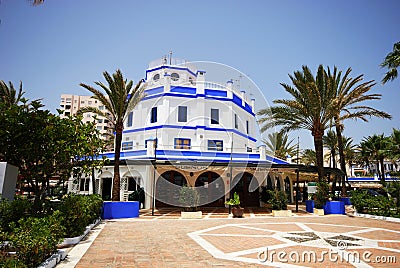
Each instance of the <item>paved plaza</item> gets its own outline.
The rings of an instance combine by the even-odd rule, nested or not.
[[[88,249],[82,251],[75,267],[245,267],[399,267],[400,259],[400,223],[338,215],[314,216],[304,211],[301,206],[299,212],[288,218],[275,218],[263,210],[246,210],[245,218],[238,219],[229,217],[226,209],[211,209],[203,211],[203,219],[193,220],[179,219],[180,212],[175,209],[155,211],[153,217],[151,211],[142,210],[140,218],[104,221],[97,229],[93,243],[82,241],[83,245],[87,244]],[[72,267],[76,264],[67,261],[60,267]],[[69,258],[74,258],[73,253]]]

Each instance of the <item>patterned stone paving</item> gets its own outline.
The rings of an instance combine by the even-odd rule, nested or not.
[[[180,220],[179,210],[173,210],[156,211],[153,217],[150,211],[143,211],[140,218],[108,221],[103,229],[76,267],[243,267],[399,267],[400,257],[400,224],[378,220],[350,217],[342,215],[314,216],[302,211],[291,218],[275,218],[268,215],[265,211],[247,210],[244,218],[240,219],[230,218],[225,209],[203,211],[203,220]]]
[[[378,262],[384,262],[386,266],[395,265],[396,261],[400,261],[400,231],[374,227],[373,228],[347,225],[339,225],[327,223],[308,223],[285,221],[279,224],[266,222],[254,224],[249,223],[227,224],[197,231],[187,234],[215,258],[228,260],[262,264],[276,267],[311,266],[317,265],[347,267],[374,267],[383,264]],[[259,235],[248,235],[243,229],[254,227],[261,231]],[[223,245],[233,245],[228,252]],[[271,230],[268,234],[260,230]],[[392,235],[388,241],[388,232]],[[340,229],[342,234],[337,234]]]

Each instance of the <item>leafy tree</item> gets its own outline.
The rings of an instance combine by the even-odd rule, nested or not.
[[[34,189],[35,197],[35,210],[39,209],[40,201],[47,195],[49,188],[49,181],[51,178],[58,177],[60,183],[66,180],[70,177],[72,170],[76,174],[80,172],[89,172],[89,168],[103,164],[103,161],[92,161],[92,157],[97,158],[102,146],[102,142],[93,124],[84,124],[80,118],[67,118],[63,119],[55,115],[50,113],[50,111],[41,109],[42,105],[39,101],[35,101],[28,105],[5,107],[4,103],[0,105],[0,158],[19,168],[19,183],[26,183]],[[99,147],[95,150],[93,146]]]
[[[81,83],[80,86],[90,91],[94,95],[93,98],[96,99],[105,106],[107,112],[100,111],[99,109],[92,107],[85,107],[77,111],[80,113],[91,112],[107,118],[112,123],[115,132],[114,159],[114,173],[112,193],[112,201],[120,201],[120,173],[119,169],[120,161],[120,155],[122,139],[122,135],[124,127],[124,120],[130,111],[139,103],[143,96],[144,88],[142,80],[133,87],[133,82],[124,78],[121,71],[117,70],[112,76],[107,72],[103,72],[103,75],[108,84],[107,86],[101,82],[95,82],[95,84],[104,90],[106,94],[104,94],[99,90],[89,85]]]
[[[279,104],[279,106],[275,106],[268,109],[263,109],[258,112],[258,115],[263,117],[259,121],[262,125],[261,132],[277,125],[282,127],[282,131],[291,131],[301,129],[305,129],[310,131],[313,137],[316,154],[316,161],[318,172],[318,177],[321,182],[323,175],[323,143],[322,139],[324,132],[329,126],[329,124],[333,117],[333,109],[335,93],[332,87],[327,87],[326,77],[323,66],[319,65],[315,79],[308,66],[303,66],[301,71],[295,71],[293,75],[289,75],[293,86],[287,84],[281,83],[286,92],[290,94],[293,99],[279,99],[274,101],[275,104]]]
[[[397,78],[398,74],[398,69],[400,65],[400,42],[398,42],[393,45],[393,51],[389,52],[380,66],[384,68],[388,68],[388,70],[383,79],[382,78],[382,83],[384,84]]]
[[[293,139],[289,141],[288,142],[288,137],[287,133],[279,132],[275,132],[273,133],[269,133],[268,136],[268,140],[266,139],[261,140],[266,144],[267,148],[267,153],[271,155],[274,155],[279,158],[284,159],[289,155],[292,156],[295,154],[296,150],[296,145],[291,145],[293,141]]]

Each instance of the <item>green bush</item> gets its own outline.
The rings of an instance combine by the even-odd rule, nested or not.
[[[14,223],[18,225],[18,221],[23,218],[26,218],[31,215],[32,211],[32,202],[26,199],[21,198],[17,197],[13,201],[9,201],[5,199],[0,199],[0,226],[3,231],[8,232],[10,231],[10,223]]]
[[[96,219],[100,217],[101,210],[103,202],[99,195],[88,195],[90,196],[70,194],[63,197],[60,204],[59,208],[63,216],[63,224],[66,229],[66,237],[74,237],[82,235],[89,224],[93,223]]]
[[[196,188],[188,186],[182,186],[182,187],[179,192],[179,201],[185,211],[196,211],[199,203],[200,197],[198,193]]]
[[[27,267],[37,267],[42,262],[56,252],[57,246],[62,240],[65,233],[65,229],[62,225],[62,216],[59,211],[55,211],[53,214],[42,218],[35,218],[31,217],[19,220],[19,226],[12,226],[12,233],[10,236],[10,240],[15,251],[16,249],[18,260],[23,262]]]
[[[280,191],[280,190],[275,189],[273,190],[268,190],[268,195],[269,193],[270,198],[268,201],[269,205],[270,203],[272,208],[274,210],[286,210],[287,208],[288,199],[286,194],[284,191]]]
[[[399,210],[393,198],[388,197],[384,196],[373,196],[369,194],[367,190],[358,190],[352,192],[351,197],[351,202],[356,210],[361,213],[373,214],[374,215],[392,217],[400,217]]]
[[[320,209],[322,209],[326,202],[329,198],[329,184],[324,180],[323,180],[317,183],[317,190],[314,196],[314,198],[315,208]]]

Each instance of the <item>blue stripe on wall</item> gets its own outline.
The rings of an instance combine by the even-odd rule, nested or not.
[[[172,88],[172,85],[170,91],[173,92],[183,93],[190,94],[196,94],[196,88],[188,87],[177,86],[173,86]]]
[[[164,91],[164,87],[163,86],[159,86],[161,87],[158,87],[150,89],[144,91],[145,96],[146,96],[162,93]]]
[[[155,95],[147,96],[142,99],[142,101],[151,99],[156,98],[160,98],[166,96],[176,97],[189,98],[199,98],[214,99],[220,101],[227,101],[232,102],[236,104],[241,108],[246,111],[253,116],[255,116],[256,115],[252,112],[250,104],[247,108],[243,106],[242,105],[242,101],[239,97],[234,94],[233,99],[226,98],[222,97],[212,96],[214,97],[208,97],[204,94],[197,94],[195,95],[183,94],[166,92],[159,94]]]
[[[227,97],[227,91],[221,90],[215,90],[209,89],[205,89],[205,95],[208,96],[226,97]]]
[[[254,138],[239,131],[235,129],[215,128],[208,127],[204,126],[192,126],[172,125],[162,125],[160,126],[154,126],[142,128],[132,129],[126,129],[122,132],[125,133],[132,133],[144,131],[166,128],[185,129],[189,129],[194,130],[199,129],[203,129],[207,131],[215,131],[230,132],[234,132],[234,133],[250,140],[254,142],[258,141]]]

